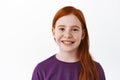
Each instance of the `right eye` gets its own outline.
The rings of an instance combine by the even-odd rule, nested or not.
[[[59,28],[60,31],[64,31],[66,29],[63,28]]]

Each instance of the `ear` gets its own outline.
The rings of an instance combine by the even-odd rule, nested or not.
[[[55,30],[56,29],[52,28],[52,33],[54,37],[55,35]]]
[[[82,33],[82,38],[81,39],[83,40],[85,36],[85,30],[83,30]]]
[[[55,41],[56,41],[55,36],[55,29],[53,27],[52,32],[53,36]]]

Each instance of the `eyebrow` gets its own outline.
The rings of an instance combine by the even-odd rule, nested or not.
[[[74,25],[70,27],[81,28],[79,26],[75,25]]]
[[[65,27],[65,25],[59,25],[56,27]]]
[[[76,25],[72,25],[71,27],[73,27],[80,28],[80,27]],[[56,27],[65,27],[65,25],[59,25]]]

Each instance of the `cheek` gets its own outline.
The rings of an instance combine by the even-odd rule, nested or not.
[[[77,35],[74,37],[78,45],[79,44],[80,44],[82,39],[82,35]]]
[[[58,40],[60,39],[61,35],[61,34],[56,31],[54,37],[55,38]]]
[[[74,33],[74,37],[79,40],[81,40],[82,36],[82,33],[80,32],[75,34]]]
[[[81,36],[78,36],[77,39],[78,42],[80,43],[82,39]]]
[[[81,43],[82,37],[79,35],[80,36],[76,36],[76,41],[78,45]]]

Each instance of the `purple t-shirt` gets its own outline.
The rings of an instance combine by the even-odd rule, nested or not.
[[[65,62],[63,62],[57,59],[55,55],[52,56],[44,61],[38,64],[35,68],[32,76],[32,80],[78,80],[78,79],[80,72],[80,68],[81,70],[79,62],[71,62],[73,63],[69,62],[71,63]],[[105,77],[104,72],[100,64],[98,63],[100,71],[100,74],[101,80],[105,80]]]

